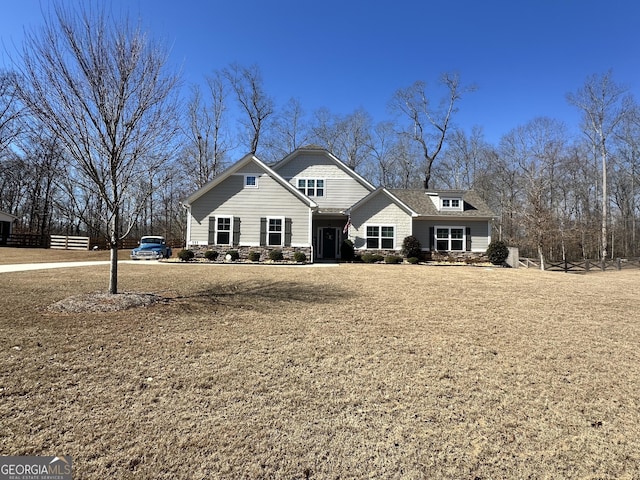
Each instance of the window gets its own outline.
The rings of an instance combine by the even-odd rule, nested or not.
[[[465,229],[461,227],[436,227],[436,250],[441,251],[463,251],[465,246]]]
[[[366,248],[371,249],[394,249],[394,226],[366,226]]]
[[[442,198],[441,201],[441,208],[443,209],[458,210],[462,210],[462,200],[458,198]]]
[[[257,175],[245,175],[244,180],[244,187],[247,188],[257,188],[258,186],[258,179]]]
[[[325,189],[325,184],[323,179],[304,179],[302,178],[297,180],[297,187],[300,192],[307,196],[312,197],[323,197]]]
[[[231,245],[231,217],[216,217],[216,235],[215,244],[222,245]]]
[[[268,218],[267,225],[268,225],[267,236],[267,246],[280,246],[283,244],[282,240],[283,226],[283,222],[282,218]]]

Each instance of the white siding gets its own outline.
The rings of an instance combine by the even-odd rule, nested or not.
[[[395,249],[400,250],[405,237],[412,234],[412,217],[394,203],[384,194],[380,193],[352,212],[351,217],[352,226],[349,231],[349,237],[354,243],[355,248],[366,248],[366,225],[377,225],[394,226],[395,242]]]
[[[282,185],[263,173],[258,179],[258,188],[244,188],[244,174],[235,174],[230,176],[208,192],[193,202],[191,209],[191,243],[207,244],[208,238],[209,218],[218,215],[226,215],[240,218],[240,245],[259,245],[260,235],[260,218],[270,216],[292,218],[292,237],[291,242],[293,246],[309,246],[309,207]],[[260,173],[258,167],[253,164],[242,170],[251,173]]]
[[[297,188],[297,178],[316,179],[323,179],[325,183],[324,197],[311,197],[318,204],[320,209],[325,208],[347,209],[371,192],[346,171],[339,166],[331,159],[321,152],[317,153],[302,153],[289,161],[277,170],[280,175],[289,180],[292,185]]]

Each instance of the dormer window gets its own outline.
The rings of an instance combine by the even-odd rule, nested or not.
[[[462,203],[463,205],[462,199],[458,198],[441,198],[441,210],[458,211],[462,211]]]

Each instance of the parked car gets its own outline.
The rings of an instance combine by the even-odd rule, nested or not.
[[[131,259],[136,260],[143,259],[147,260],[152,259],[154,260],[171,257],[172,253],[171,248],[167,245],[164,237],[160,236],[143,236],[140,241],[139,246],[135,248],[131,251]]]

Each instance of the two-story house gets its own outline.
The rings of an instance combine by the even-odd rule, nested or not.
[[[474,192],[407,190],[377,188],[329,152],[319,147],[309,146],[295,151],[274,166],[268,166],[254,155],[247,155],[189,197],[184,203],[188,212],[187,248],[214,249],[222,252],[233,249],[243,252],[278,248],[289,254],[294,251],[302,251],[313,261],[341,259],[341,243],[347,238],[353,241],[356,251],[400,252],[404,238],[412,234],[419,239],[425,251],[452,254],[470,252],[483,253],[490,242],[492,212]]]

